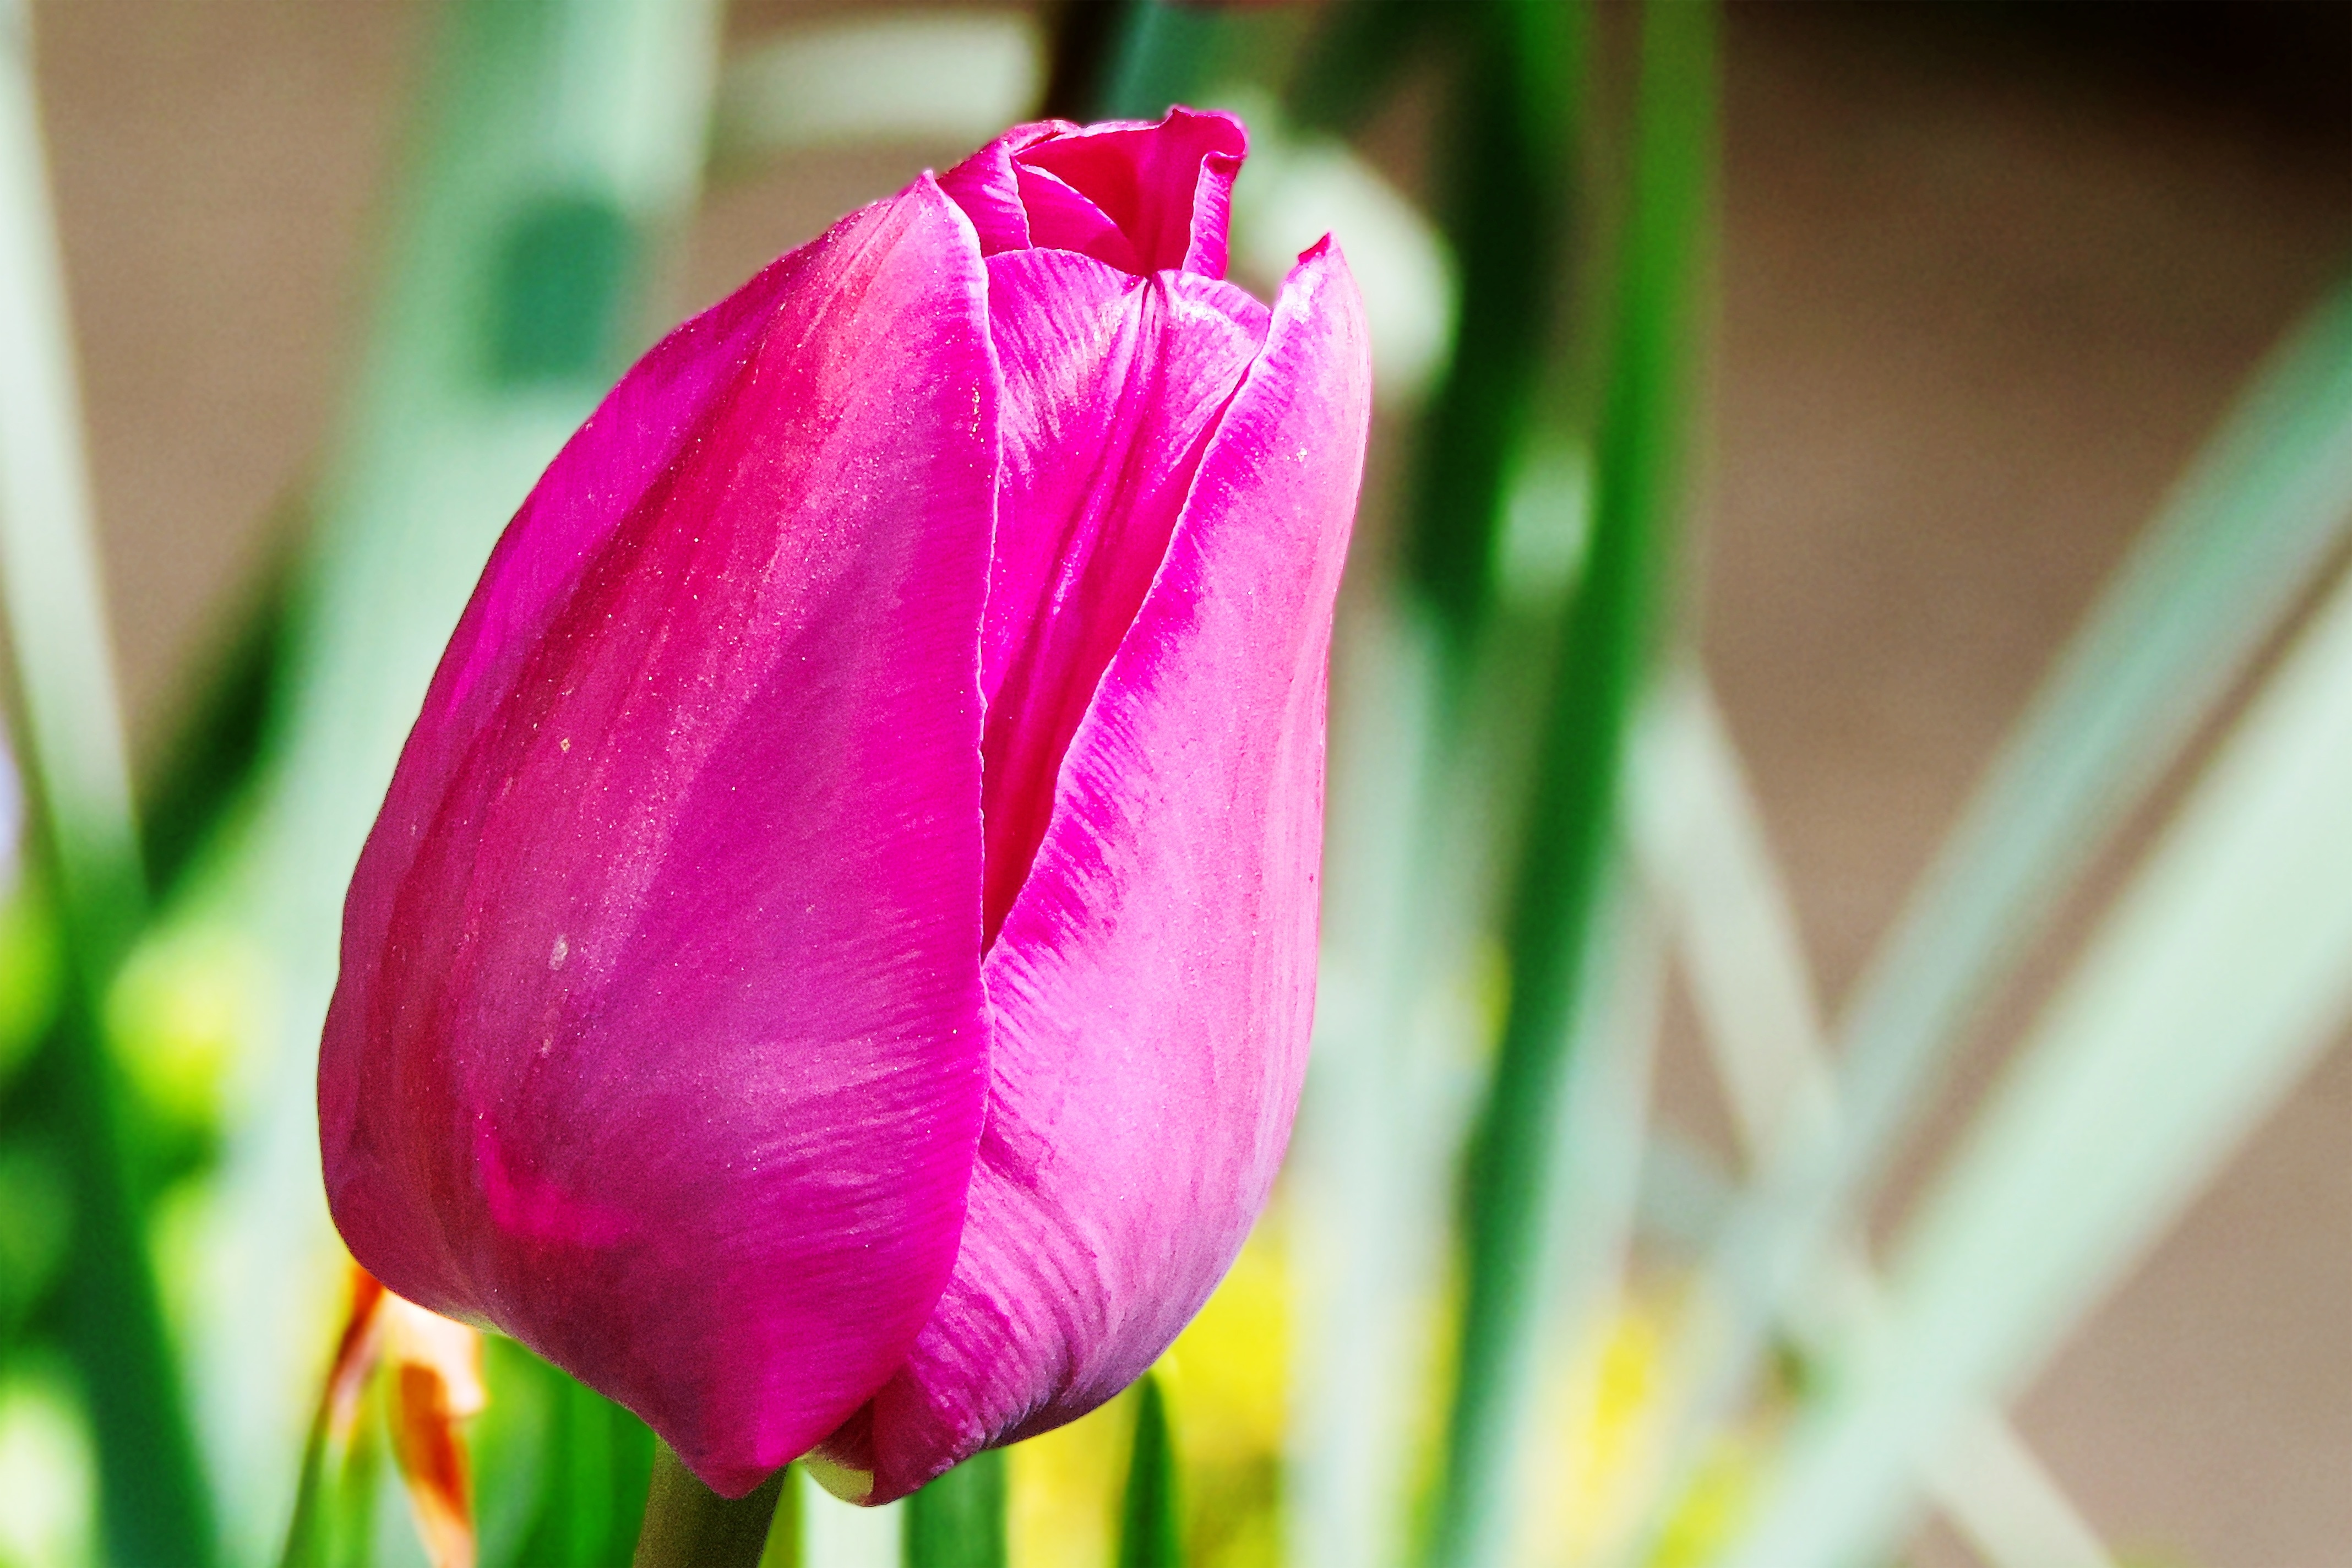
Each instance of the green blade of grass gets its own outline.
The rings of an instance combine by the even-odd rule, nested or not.
[[[58,887],[72,984],[47,1046],[74,1191],[75,1226],[63,1281],[62,1336],[79,1370],[97,1451],[104,1550],[118,1563],[207,1563],[215,1556],[212,1519],[122,1142],[118,1091],[98,1022],[104,993],[142,919],[145,893],[101,580],[63,264],[55,230],[34,80],[29,17],[21,3],[0,7],[0,339],[8,348],[0,357],[0,577],[40,836],[37,851]]]
[[[380,1380],[373,1380],[364,1394],[351,1443],[337,1465],[320,1568],[371,1568],[375,1553],[386,1473],[392,1463],[384,1431],[384,1396]]]
[[[2097,1533],[2003,1414],[1993,1405],[1979,1404],[1963,1413],[1926,1466],[1923,1487],[1972,1550],[1991,1568],[2116,1568],[2116,1562]]]
[[[1147,1373],[1137,1387],[1136,1417],[1121,1506],[1117,1568],[1181,1568],[1183,1561],[1180,1479],[1164,1392],[1157,1373]],[[910,1562],[909,1568],[928,1568],[923,1564]]]
[[[1178,0],[1136,0],[1118,5],[1095,115],[1118,119],[1158,121],[1173,107],[1236,107],[1237,93],[1244,101],[1279,78],[1295,49],[1298,30],[1293,7],[1203,7]]]
[[[1138,0],[1056,0],[1047,8],[1048,34],[1046,80],[1039,108],[1040,117],[1085,121],[1098,114],[1109,63]]]
[[[156,765],[142,782],[140,819],[143,859],[158,902],[169,907],[183,878],[193,870],[236,808],[245,804],[257,763],[276,684],[284,665],[288,576],[284,559],[273,559],[189,689],[181,721]]]
[[[2223,696],[2329,553],[2352,531],[2352,283],[2324,302],[2270,362],[2117,574],[2023,718],[1861,982],[1842,1027],[1848,1126],[1837,1160],[1845,1173],[1874,1171],[1899,1138],[1932,1064],[1922,1059],[1956,1033],[2033,941],[2063,889],[2095,857]]]
[[[1870,1560],[1894,1547],[1910,1515],[1920,1476],[1972,1403],[2011,1395],[2175,1217],[2352,1015],[2352,583],[2344,584],[2307,630],[2233,731],[2031,1029],[2020,1053],[1903,1235],[1890,1268],[1885,1321],[1842,1358],[1822,1401],[1806,1415],[1751,1531],[1728,1559],[1734,1568],[1800,1568]]]
[[[801,1467],[796,1463],[786,1468],[767,1540],[759,1560],[759,1568],[803,1568],[812,1561],[807,1551],[804,1521],[808,1487]]]
[[[146,1241],[145,1217],[134,1199],[118,1108],[121,1098],[98,1020],[79,991],[70,991],[48,1048],[56,1067],[54,1103],[63,1121],[72,1183],[74,1231],[58,1287],[58,1335],[80,1375],[97,1450],[101,1521],[109,1560],[120,1564],[212,1563],[217,1555],[212,1509],[192,1431],[186,1399]]]
[[[902,1560],[908,1568],[1005,1568],[1007,1558],[1006,1514],[1007,1468],[1003,1450],[987,1449],[971,1458],[906,1499],[902,1513]]]
[[[1489,1093],[1472,1144],[1465,1194],[1465,1287],[1453,1396],[1430,1552],[1439,1568],[1484,1568],[1507,1536],[1498,1498],[1511,1458],[1503,1445],[1537,1331],[1538,1264],[1548,1223],[1541,1202],[1586,954],[1612,837],[1627,718],[1644,679],[1671,556],[1695,327],[1693,296],[1706,235],[1715,102],[1713,6],[1654,0],[1645,7],[1633,194],[1611,373],[1597,447],[1594,515],[1584,571],[1565,620],[1535,765],[1531,808],[1506,935],[1511,989]]]
[[[1669,912],[1703,1032],[1743,1149],[1751,1159],[1783,1139],[1834,1136],[1837,1104],[1821,1013],[1789,898],[1730,735],[1701,673],[1688,668],[1669,681],[1646,714],[1639,739],[1632,798],[1633,834],[1652,883]],[[2097,1535],[2001,1415],[1980,1406],[1962,1418],[1960,1435],[1929,1468],[1928,1490],[1990,1568],[2112,1568]],[[1834,1258],[1830,1278],[1790,1315],[1807,1354],[1820,1358],[1853,1335],[1869,1333],[1880,1312],[1880,1288],[1858,1252]],[[1671,1505],[1688,1478],[1673,1474],[1659,1504]]]
[[[101,986],[142,920],[144,891],[99,553],[63,266],[55,228],[34,82],[30,23],[19,0],[0,11],[0,331],[9,347],[0,361],[0,561],[16,676],[29,743],[26,758],[41,804],[68,927],[89,984]]]
[[[1453,42],[1454,24],[1468,19],[1472,7],[1433,4],[1427,0],[1334,0],[1324,8],[1318,27],[1305,49],[1286,94],[1290,116],[1302,129],[1344,135],[1360,129],[1410,66],[1425,59],[1434,47]]]
[[[1525,455],[1548,385],[1559,382],[1553,321],[1569,283],[1569,247],[1584,11],[1542,0],[1505,0],[1474,8],[1452,84],[1444,196],[1438,216],[1457,263],[1454,342],[1422,427],[1404,552],[1408,576],[1446,634],[1456,681],[1465,680],[1493,599],[1496,556],[1509,486]]]
[[[715,0],[460,0],[445,10],[419,106],[414,157],[394,214],[374,325],[318,499],[317,531],[296,586],[282,679],[249,838],[191,899],[247,931],[278,967],[274,1030],[239,1065],[231,1101],[250,1108],[229,1128],[194,1295],[208,1451],[218,1456],[233,1542],[252,1557],[282,1525],[303,1394],[289,1347],[313,1340],[333,1244],[320,1190],[311,1060],[335,973],[341,893],[436,661],[491,543],[543,466],[648,334],[643,302],[653,251],[688,210],[705,157],[719,16]]]
[[[1484,901],[1474,843],[1487,822],[1458,752],[1442,747],[1439,639],[1427,620],[1382,597],[1350,605],[1335,643],[1325,910],[1312,1064],[1284,1175],[1298,1289],[1284,1485],[1285,1559],[1298,1568],[1387,1568],[1409,1531],[1414,1429],[1424,1399],[1423,1332],[1444,1265],[1449,1213],[1444,1194],[1466,1104],[1475,1011],[1462,994],[1475,912]]]
[[[1675,942],[1688,972],[1691,995],[1741,1149],[1751,1159],[1783,1140],[1823,1137],[1834,1121],[1833,1088],[1822,1016],[1790,902],[1730,735],[1702,672],[1687,667],[1667,678],[1643,715],[1630,783],[1629,831],[1646,876],[1671,917]]]
[[[598,1568],[625,1559],[640,1531],[656,1443],[639,1418],[509,1340],[493,1339],[484,1348],[489,1401],[470,1438],[478,1467],[486,1482],[478,1512],[479,1560],[484,1568]]]
[[[1108,62],[1098,112],[1105,117],[1157,121],[1173,105],[1188,101],[1200,90],[1213,68],[1229,22],[1216,9],[1175,4],[1166,0],[1134,0],[1125,7]]]
[[[1510,1457],[1507,1489],[1498,1489],[1493,1531],[1502,1538],[1504,1562],[1539,1562],[1556,1554],[1561,1478],[1591,1471],[1601,1456],[1585,1447],[1599,1435],[1591,1352],[1609,1338],[1626,1297],[1629,1260],[1651,1121],[1652,1089],[1666,975],[1664,921],[1648,890],[1619,863],[1607,875],[1580,984],[1580,1007],[1542,1200],[1549,1223],[1535,1266],[1534,1314],[1544,1329],[1499,1422],[1497,1451]]]

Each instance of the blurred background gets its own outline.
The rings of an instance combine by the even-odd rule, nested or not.
[[[1671,642],[1694,647],[1748,782],[1820,995],[1834,1017],[2060,650],[2267,354],[2344,279],[2352,251],[2352,9],[2337,4],[1738,4],[1720,11],[1716,143],[1696,258]],[[195,733],[238,735],[236,670],[285,633],[273,613],[324,511],[349,518],[371,464],[475,466],[486,515],[466,522],[477,552],[440,569],[465,582],[535,465],[414,441],[371,447],[367,353],[394,290],[425,185],[450,176],[431,114],[467,112],[444,7],[419,0],[61,0],[31,5],[30,46],[84,407],[98,552],[133,777],[168,818]],[[1265,291],[1281,255],[1334,226],[1372,295],[1382,398],[1339,651],[1332,794],[1348,810],[1351,743],[1391,702],[1348,649],[1407,578],[1423,431],[1462,308],[1460,141],[1445,23],[1401,43],[1360,102],[1318,126],[1296,81],[1345,8],[1301,3],[1214,15],[1150,5],[925,7],[952,61],[914,34],[866,37],[911,15],[883,4],[735,0],[720,15],[708,173],[656,166],[701,154],[698,131],[629,164],[652,214],[642,284],[605,367],[851,208],[950,161],[1056,90],[1061,112],[1107,106],[1119,68],[1182,90],[1250,113],[1265,176],[1242,211],[1246,280]],[[2352,1551],[2352,1050],[2330,1033],[2148,1248],[2016,1387],[2013,1432],[2118,1563],[2324,1568]],[[214,1508],[230,1562],[275,1558],[291,1491],[296,1442],[333,1327],[332,1273],[261,1241],[223,1264],[222,1222],[173,1219],[175,1184],[228,1184],[259,1142],[246,1035],[260,1032],[245,949],[194,937],[158,968],[165,1066],[133,1071],[128,1137],[153,1144],[147,1230],[174,1335],[205,1337],[204,1284],[226,1268],[316,1325],[291,1338],[277,1413],[251,1430],[202,1413],[233,1371],[189,1374],[206,1466],[242,1431],[285,1476]],[[67,1241],[40,1232],[39,1081],[18,1074],[0,1128],[0,1271],[11,1271],[0,1402],[0,1563],[99,1562],[103,1511],[78,1356],[46,1272]],[[2056,910],[2052,928],[1966,1028],[1862,1211],[1871,1236],[1891,1242],[2183,784],[2168,773]],[[1687,977],[1669,964],[1659,1004],[1653,1114],[1673,1158],[1646,1164],[1626,1325],[1667,1310],[1700,1243],[1650,1210],[1745,1162]],[[1605,149],[1579,182],[1579,234],[1622,217],[1639,74],[1637,7],[1602,5],[1583,27],[1586,133]],[[1109,1525],[1054,1526],[1037,1496],[1089,1460],[1014,1458],[1015,1558],[1108,1561]],[[1492,592],[1503,606],[1542,600],[1567,571],[1539,530],[1505,528]],[[1930,1508],[1895,1530],[1900,1561],[2017,1568]],[[1605,267],[1577,269],[1559,356],[1599,362]],[[912,59],[937,92],[855,100],[874,60]],[[1271,1562],[1281,1523],[1246,1541],[1203,1521],[1195,1558]],[[1191,1385],[1220,1396],[1209,1341],[1171,1374],[1180,1421]],[[363,608],[399,578],[367,567],[325,597]],[[1139,15],[1189,34],[1137,65]],[[174,855],[201,857],[221,831],[200,810]],[[1286,1199],[1275,1222],[1297,1233],[1321,1211]],[[1289,1376],[1277,1360],[1231,1374],[1247,1386]],[[2326,583],[2341,545],[2321,544],[2305,583]],[[2210,746],[2244,683],[2195,729]],[[1228,1510],[1274,1509],[1272,1481]],[[660,32],[612,4],[611,26]]]

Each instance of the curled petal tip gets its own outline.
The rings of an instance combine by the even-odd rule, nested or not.
[[[1227,264],[1231,185],[1248,151],[1245,127],[1232,114],[1178,108],[1158,122],[1108,121],[1083,127],[1055,121],[1015,127],[940,177],[941,187],[971,216],[986,256],[1031,247],[1075,251],[1136,275],[1179,269],[1222,279]]]

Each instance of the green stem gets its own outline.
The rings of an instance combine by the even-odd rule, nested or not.
[[[79,1371],[99,1458],[101,1518],[108,1558],[119,1564],[208,1564],[215,1555],[211,1513],[138,1208],[128,1179],[112,1075],[92,1010],[84,997],[71,994],[54,1045],[62,1121],[68,1128],[76,1192],[76,1244],[62,1283],[60,1337]]]
[[[1549,718],[1536,757],[1531,808],[1507,935],[1512,986],[1489,1095],[1474,1135],[1465,1189],[1465,1298],[1431,1556],[1443,1568],[1467,1568],[1495,1561],[1507,1534],[1507,1479],[1533,1352],[1548,1194],[1543,1179],[1572,1043],[1570,1032],[1615,823],[1617,784],[1629,717],[1643,687],[1670,568],[1690,353],[1690,295],[1702,238],[1714,100],[1712,7],[1685,0],[1651,0],[1645,8],[1635,162],[1611,374],[1600,430],[1594,519],[1587,567],[1563,625]]]
[[[1582,10],[1547,0],[1498,0],[1477,7],[1454,80],[1443,225],[1459,264],[1453,353],[1423,423],[1404,549],[1407,574],[1445,633],[1453,686],[1465,681],[1493,596],[1495,560],[1508,489],[1538,415],[1556,346],[1553,324],[1565,288],[1573,179],[1577,67],[1582,52]]]
[[[1046,79],[1040,108],[1041,117],[1085,121],[1100,116],[1114,59],[1130,28],[1129,14],[1137,7],[1138,0],[1061,0],[1052,7]]]
[[[0,12],[0,569],[44,858],[58,886],[75,984],[52,1044],[60,1112],[76,1184],[76,1241],[64,1286],[63,1340],[79,1367],[98,1455],[103,1533],[110,1558],[122,1563],[205,1564],[214,1559],[213,1524],[123,1150],[113,1079],[98,1022],[104,991],[142,921],[145,898],[103,598],[63,268],[55,231],[33,78],[28,19],[20,2]]]
[[[1005,1568],[1008,1558],[1006,1521],[1007,1484],[1005,1456],[1001,1449],[988,1449],[975,1455],[908,1497],[903,1515],[903,1558],[906,1568]]]
[[[1100,112],[1108,117],[1158,121],[1176,103],[1190,103],[1205,85],[1228,22],[1218,11],[1157,0],[1137,0],[1124,10],[1108,59],[1099,102]]]
[[[720,1499],[688,1470],[666,1443],[657,1447],[643,1525],[633,1559],[634,1568],[757,1568],[789,1473],[782,1468],[740,1500]]]
[[[1454,25],[1474,16],[1471,8],[1427,4],[1427,0],[1329,0],[1318,12],[1316,30],[1302,51],[1285,94],[1288,115],[1297,129],[1343,137],[1354,133],[1387,101],[1398,79],[1436,49],[1450,46]]]
[[[87,974],[108,975],[141,922],[144,893],[103,590],[64,273],[50,203],[26,20],[19,0],[0,8],[0,340],[10,346],[0,361],[0,564],[34,784],[42,800],[68,923]]]

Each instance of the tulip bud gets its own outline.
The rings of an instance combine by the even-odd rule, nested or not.
[[[666,339],[632,370],[559,456],[502,537],[444,657],[353,878],[320,1065],[321,1142],[332,1215],[356,1258],[403,1297],[514,1335],[646,1418],[708,1484],[730,1496],[818,1446],[831,1484],[861,1501],[899,1497],[972,1452],[1074,1419],[1139,1375],[1210,1294],[1261,1209],[1288,1135],[1312,1015],[1328,634],[1363,455],[1370,386],[1360,300],[1328,240],[1300,258],[1271,310],[1224,279],[1226,196],[1244,148],[1236,121],[1178,110],[1160,125],[1021,126],[952,171],[853,215]]]

